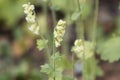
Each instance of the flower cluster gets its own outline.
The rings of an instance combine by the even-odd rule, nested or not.
[[[74,43],[74,48],[73,46],[72,51],[76,53],[77,57],[81,57],[83,54],[84,50],[83,41],[80,39],[76,40]],[[78,55],[79,54],[81,55]]]
[[[55,29],[54,30],[54,36],[55,46],[58,47],[59,47],[61,42],[63,39],[62,39],[64,35],[65,32],[66,22],[62,20],[59,20],[59,21]]]
[[[88,41],[84,41],[84,45],[83,42],[81,39],[77,39],[74,44],[73,48],[72,49],[73,52],[76,53],[77,57],[83,59],[84,56],[84,59],[87,59],[91,57],[92,55],[93,57],[93,50],[94,52],[93,48],[93,44],[92,43]]]
[[[30,25],[29,30],[33,32],[35,34],[39,34],[39,28],[40,28],[38,24],[36,22],[35,17],[35,13],[34,9],[35,9],[34,5],[31,5],[29,1],[27,4],[23,4],[24,12],[26,15],[26,20],[29,24],[30,22]]]
[[[34,9],[35,9],[34,5],[31,5],[30,2],[27,4],[23,4],[24,12],[26,15],[26,19],[28,23],[34,23],[35,21],[35,16]]]

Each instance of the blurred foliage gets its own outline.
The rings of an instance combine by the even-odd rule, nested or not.
[[[29,67],[28,63],[24,62],[22,62],[17,66],[13,67],[10,72],[11,72],[11,75],[16,76],[20,74],[21,75],[26,75],[28,72]]]
[[[0,72],[0,80],[30,80],[28,79],[33,80],[45,80],[45,76],[40,73],[38,69],[37,71],[37,68],[31,68],[30,70],[29,66],[30,67],[28,63],[28,62],[25,61],[21,61],[21,63],[19,65],[9,66],[9,70],[8,68],[5,72]]]
[[[119,55],[120,51],[120,44],[119,40],[120,42],[120,37],[114,37],[116,38],[111,38],[107,40],[104,42],[103,42],[99,45],[98,52],[99,53],[100,53],[102,59],[104,60],[108,60],[109,62],[113,62],[119,60],[120,58],[120,53]]]
[[[104,75],[104,72],[98,64],[98,61],[96,59],[96,69],[95,73],[96,71],[96,76],[101,77]]]
[[[1,74],[0,75],[0,80],[10,80],[11,79],[11,75],[9,73],[5,73],[5,72]]]
[[[22,40],[23,38],[23,32],[21,28],[17,27],[16,27],[13,32],[14,38],[18,40]]]
[[[9,25],[15,25],[21,16],[22,16],[23,12],[22,7],[21,7],[23,4],[24,3],[28,1],[29,0],[0,0],[0,18],[4,20],[5,20],[6,24]]]
[[[119,55],[120,51],[120,41],[119,43],[120,39],[120,18],[119,16],[116,20],[116,27],[114,31],[109,33],[110,34],[105,36],[104,33],[103,29],[104,30],[105,29],[100,26],[99,27],[97,31],[97,37],[98,35],[97,39],[98,37],[97,42],[98,40],[97,45],[97,52],[101,57],[101,59],[106,61],[113,62],[120,60],[120,53]]]
[[[81,13],[78,11],[76,11],[76,13],[75,11],[71,17],[72,20],[75,21],[80,17]]]
[[[8,57],[6,56],[10,57],[12,52],[11,49],[9,42],[2,40],[0,42],[0,55],[5,56],[3,57]]]
[[[0,19],[6,21],[4,22],[8,25],[4,27],[10,28],[14,27],[18,27],[17,25],[19,20],[21,19],[24,13],[23,14],[23,10],[22,5],[27,2],[30,1],[36,5],[37,6],[43,5],[42,4],[42,0],[0,0]],[[48,5],[50,8],[55,10],[56,11],[62,11],[65,15],[68,21],[69,20],[73,20],[73,21],[77,20],[80,15],[82,15],[82,18],[87,20],[89,21],[92,19],[86,19],[88,18],[92,12],[91,12],[93,8],[92,3],[93,5],[92,0],[90,0],[85,3],[81,4],[83,6],[79,8],[83,10],[80,13],[76,8],[76,4],[75,0],[51,0],[52,2],[52,6]],[[104,28],[102,26],[102,30],[101,28],[98,28],[98,32],[95,34],[98,34],[99,38],[98,37],[97,51],[100,55],[103,60],[107,60],[110,62],[118,61],[120,58],[120,41],[120,35],[116,37],[111,37],[105,36],[103,32]],[[9,69],[11,70],[7,72],[0,73],[0,80],[11,80],[17,76],[26,77],[28,73],[29,65],[26,63],[28,62],[21,62],[20,65],[16,66],[12,66],[14,67]],[[2,55],[10,57],[12,52],[11,49],[11,45],[6,41],[0,41],[0,55]],[[47,77],[40,73],[39,69],[32,69],[30,75],[30,80],[46,80],[42,77]],[[43,14],[38,14],[38,21],[42,28],[41,30],[43,35],[47,33],[46,26],[47,26],[45,21],[46,21],[44,12]],[[71,68],[70,61],[67,60],[66,55],[60,57],[61,59],[57,61],[56,61],[58,65],[63,67],[67,69],[67,68]],[[24,40],[23,38],[25,37],[21,28],[19,27],[19,28],[15,28],[13,31],[13,36],[14,36],[16,40]],[[117,30],[114,32],[118,34],[120,33],[120,18],[118,18],[117,26]],[[96,74],[100,76],[104,74],[103,73],[99,67],[99,65],[96,70]],[[44,44],[39,41],[37,44],[41,47],[38,47],[40,50],[44,48]],[[49,70],[46,70],[50,68],[50,67],[47,63],[44,68],[46,69],[41,72],[49,72]],[[63,76],[64,80],[73,80],[72,78]],[[90,25],[88,24],[84,24],[87,25],[87,29],[90,31],[89,29],[91,28],[90,26],[92,23]],[[22,45],[22,48],[26,47],[26,46]],[[29,42],[27,48],[28,46],[30,49],[31,46],[29,47]],[[20,44],[24,42],[24,41],[20,43],[18,44]],[[25,24],[24,24],[25,26],[27,25]],[[112,34],[112,33],[113,32],[109,33]],[[53,38],[50,36],[49,36],[49,37]],[[83,0],[78,0],[81,1]],[[22,25],[18,25],[20,26]],[[25,41],[27,42],[29,41]],[[31,37],[31,34],[30,35]],[[89,72],[89,69],[88,70]],[[90,75],[90,72],[89,73]],[[59,59],[59,57],[58,58]]]
[[[54,77],[56,77],[56,80],[62,80],[62,79],[64,75],[62,75],[62,73],[64,70],[64,68],[65,70],[67,66],[67,68],[72,67],[70,64],[69,62],[68,64],[68,61],[65,56],[59,54],[61,53],[57,52],[56,51],[55,56],[53,54],[50,59],[50,63],[48,65],[47,63],[41,66],[41,70],[40,71],[48,75],[49,76],[48,80],[53,80]],[[55,61],[55,63],[52,62]],[[55,66],[55,71],[54,69]]]

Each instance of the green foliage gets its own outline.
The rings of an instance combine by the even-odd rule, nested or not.
[[[42,6],[44,6],[45,11],[46,10],[48,5],[53,9],[53,11],[61,10],[66,14],[64,15],[68,17],[68,13],[70,18],[71,13],[73,13],[71,18],[73,22],[74,21],[75,21],[79,19],[81,20],[81,21],[87,18],[90,14],[92,8],[91,4],[92,4],[91,2],[93,1],[89,0],[91,1],[75,0],[77,1],[71,0],[64,0],[64,2],[61,0],[50,0],[48,4],[47,3],[46,1]],[[48,61],[49,61],[49,62],[41,66],[41,70],[40,71],[48,75],[48,80],[62,80],[64,78],[66,80],[74,80],[74,77],[70,78],[64,77],[62,73],[66,67],[65,64],[66,63],[67,63],[66,59],[65,59],[66,57],[65,56],[61,56],[59,52],[54,52],[56,51],[60,50],[59,49],[55,47],[55,49],[53,44],[52,44],[53,45],[52,49],[53,53],[52,54],[54,55],[50,56],[51,55],[47,54],[48,56],[46,57],[50,57]],[[92,44],[95,42],[86,41],[82,41],[85,43],[83,45],[82,43],[82,47],[79,43],[76,48],[75,46],[74,49],[75,50],[77,51],[75,52],[78,58],[82,59],[83,60],[83,64],[87,64],[86,68],[84,69],[87,69],[82,72],[86,71],[84,75],[90,77],[84,80],[94,80],[95,76],[95,69],[96,71],[95,66],[96,66],[94,56],[94,47],[96,47]],[[43,50],[45,48],[48,41],[45,39],[41,39],[37,40],[37,47],[39,50]],[[73,2],[80,2],[80,5],[76,3],[75,4],[74,9],[72,5],[73,5]],[[56,17],[57,16],[53,15],[52,16],[54,20],[54,16],[56,19]],[[82,32],[83,29],[84,31],[83,27],[83,25],[80,29],[81,29]],[[97,17],[97,16],[96,14],[95,17],[95,21]],[[98,69],[98,73],[100,71],[99,67]],[[61,31],[57,34],[60,35]],[[53,23],[57,22],[53,20]],[[79,26],[81,26],[81,24],[76,25]],[[80,53],[81,46],[82,48],[81,52]],[[73,63],[72,65],[72,70],[73,68]],[[55,39],[53,36],[53,40]],[[72,59],[74,58],[72,55]],[[93,24],[96,24],[96,20],[95,23]],[[81,35],[83,34],[80,32]],[[78,8],[78,9],[75,8],[79,7]],[[41,34],[40,37],[42,37]],[[62,41],[62,39],[59,40]],[[40,1],[43,2],[42,0]],[[77,7],[75,6],[78,5]],[[83,35],[84,37],[84,32]],[[46,9],[45,7],[46,5]],[[97,6],[96,8],[98,8]],[[82,21],[81,23],[83,23]],[[80,31],[79,29],[78,31],[79,31]],[[78,33],[80,33],[78,32],[76,32]],[[56,36],[55,34],[54,36]],[[79,37],[78,35],[77,37]],[[47,47],[49,48],[49,46]],[[49,51],[51,50],[47,50]],[[66,5],[67,4],[69,5]],[[60,25],[61,27],[61,24]],[[77,52],[79,53],[76,53]]]
[[[29,65],[26,61],[22,61],[19,65],[13,65],[11,66],[10,64],[10,67],[8,63],[8,67],[4,68],[3,69],[1,72],[0,70],[0,80],[16,80],[16,79],[18,76],[20,80],[28,80],[26,79],[29,73],[29,76],[30,80],[46,80],[42,74],[40,73],[38,69],[34,68],[30,68]],[[0,64],[3,65],[5,64]],[[3,70],[5,69],[5,71]],[[30,69],[30,72],[29,70]]]
[[[23,33],[21,29],[22,28],[17,27],[19,28],[15,28],[14,33],[13,31],[15,39],[20,40],[24,39],[23,38]]]
[[[38,39],[37,42],[37,48],[41,51],[43,49],[44,49],[48,42],[49,41],[44,39],[42,40],[43,39]]]
[[[37,69],[33,69],[31,73],[31,80],[46,80],[46,78],[41,74],[43,73],[39,73],[41,72]]]
[[[85,47],[85,59],[91,58],[94,54],[94,47],[93,43],[89,41],[85,41],[84,43]]]
[[[85,2],[80,4],[81,11],[82,19],[86,19],[90,14],[92,10],[92,1],[90,0],[89,1],[85,1]],[[81,0],[81,1],[82,1],[83,0]]]
[[[63,80],[76,80],[78,79],[71,78],[71,76],[65,76],[64,75]]]
[[[120,49],[120,37],[116,37],[114,38],[110,38],[110,39],[106,41],[101,43],[101,46],[100,44],[97,50],[99,54],[100,53],[101,58],[104,60],[108,60],[109,62],[113,62],[119,60],[120,58],[120,53],[119,55]]]
[[[41,70],[40,71],[47,74],[48,75],[53,76],[53,73],[52,75],[54,68],[53,70],[53,66],[49,64],[45,64],[41,66]]]
[[[72,15],[71,18],[74,22],[75,21],[79,18],[81,13],[79,11],[75,11]]]
[[[100,68],[101,67],[96,64],[96,76],[102,77],[104,74],[103,70]]]
[[[55,10],[65,10],[63,11],[67,10],[67,5],[65,4],[69,1],[67,0],[63,0],[65,1],[59,0],[51,0],[52,5],[51,8]]]
[[[62,57],[63,59],[62,55],[61,57],[59,52],[56,52],[54,56],[53,54],[50,59],[50,63],[49,64],[45,64],[41,66],[41,70],[40,71],[48,75],[49,76],[49,80],[53,80],[54,76],[56,79],[57,80],[62,80],[62,73],[64,69],[63,63],[62,59],[63,61]],[[55,60],[55,65],[54,63]]]
[[[10,57],[12,52],[11,49],[9,42],[2,40],[0,42],[0,55],[9,56]]]
[[[29,65],[28,67],[28,63],[25,62],[21,62],[18,66],[16,66],[12,69],[10,70],[12,71],[10,71],[13,76],[22,75],[26,75],[28,71],[29,68],[28,69]]]
[[[0,0],[0,18],[5,20],[6,22],[6,24],[11,25],[15,25],[15,23],[17,23],[18,18],[20,18],[22,16],[23,12],[21,5],[27,1],[29,0]]]
[[[10,74],[9,73],[5,73],[5,72],[1,74],[0,75],[0,80],[10,80],[11,78]]]
[[[79,18],[81,17],[81,19],[85,19],[89,16],[92,9],[91,7],[92,7],[90,3],[92,2],[90,1],[84,1],[82,2],[81,0],[80,5],[80,12],[78,9],[74,9],[77,10],[73,12],[71,19],[74,21],[75,21]],[[78,0],[76,0],[76,1],[77,1]]]

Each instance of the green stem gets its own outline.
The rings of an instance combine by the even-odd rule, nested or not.
[[[73,71],[72,78],[75,79],[74,72],[74,67],[75,69],[74,64],[74,54],[72,54],[72,67]]]
[[[91,80],[95,80],[95,71],[96,67],[95,62],[95,57],[93,56],[91,60]]]
[[[92,65],[91,69],[92,67],[92,80],[95,80],[95,71],[96,67],[95,62],[95,54],[96,40],[96,34],[97,22],[98,12],[99,4],[99,0],[94,0],[96,1],[95,4],[96,5],[95,8],[95,13],[93,25],[93,42],[94,48],[93,52],[94,50],[94,56],[93,54],[91,65]]]
[[[80,17],[78,21],[77,22],[77,32],[78,36],[80,36],[83,42],[83,46],[85,50],[84,39],[84,27],[82,19],[82,15],[80,15]],[[83,60],[82,58],[83,66],[83,79],[86,80],[87,80],[87,71],[86,70],[87,66],[85,58],[85,51],[84,49],[83,56]],[[79,12],[81,11],[80,6],[79,0],[77,0],[77,5]],[[80,33],[80,34],[79,35],[79,33]]]
[[[47,33],[49,31],[48,28],[49,24],[48,26],[48,15],[47,6],[47,2],[43,2],[43,11],[45,15],[46,22],[47,26],[46,25],[47,29]],[[49,60],[47,60],[49,63],[50,59],[50,51],[48,43],[46,46],[46,54],[47,52],[46,56],[47,54],[47,59]],[[42,34],[41,32],[40,35],[41,33],[41,38],[44,39],[45,39],[43,35]]]
[[[53,80],[56,80],[55,75],[56,68],[55,67],[55,44],[54,37],[54,33],[53,36],[53,56],[54,56],[53,60],[53,64],[54,72],[53,70],[54,74]]]
[[[55,10],[53,9],[52,10],[52,11],[53,23],[54,28],[56,24],[57,23]]]
[[[55,28],[56,23],[57,23],[55,10],[53,8],[51,9],[52,13],[53,23],[53,25]],[[53,55],[55,59],[55,53],[56,51],[54,38],[54,29],[53,30]],[[53,80],[56,80],[55,73],[56,70],[55,65],[55,60],[53,58],[53,64],[54,72],[53,70],[54,74]],[[50,0],[51,6],[52,8],[53,4],[52,6],[52,1]]]
[[[96,33],[97,23],[98,11],[99,5],[99,1],[97,0],[95,0],[96,2],[95,6],[96,4],[95,9],[96,7],[95,12],[95,13],[93,25],[93,41],[95,47],[96,41]]]
[[[80,3],[79,0],[77,0],[77,2],[78,10],[81,11],[80,7]]]
[[[48,3],[47,2],[43,2],[43,12],[44,12],[47,25],[47,32],[48,30],[48,25],[49,27],[48,22],[48,14],[47,5]]]
[[[50,0],[50,3],[52,8],[51,8],[53,21],[53,24],[54,28],[57,22],[56,17],[56,13],[54,8],[53,7],[52,1]]]

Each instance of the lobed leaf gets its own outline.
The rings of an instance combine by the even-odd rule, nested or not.
[[[108,40],[102,44],[100,45],[102,46],[99,46],[97,51],[100,53],[102,59],[104,60],[108,60],[110,62],[118,61],[120,58],[120,37],[115,37],[117,38],[112,38]]]

